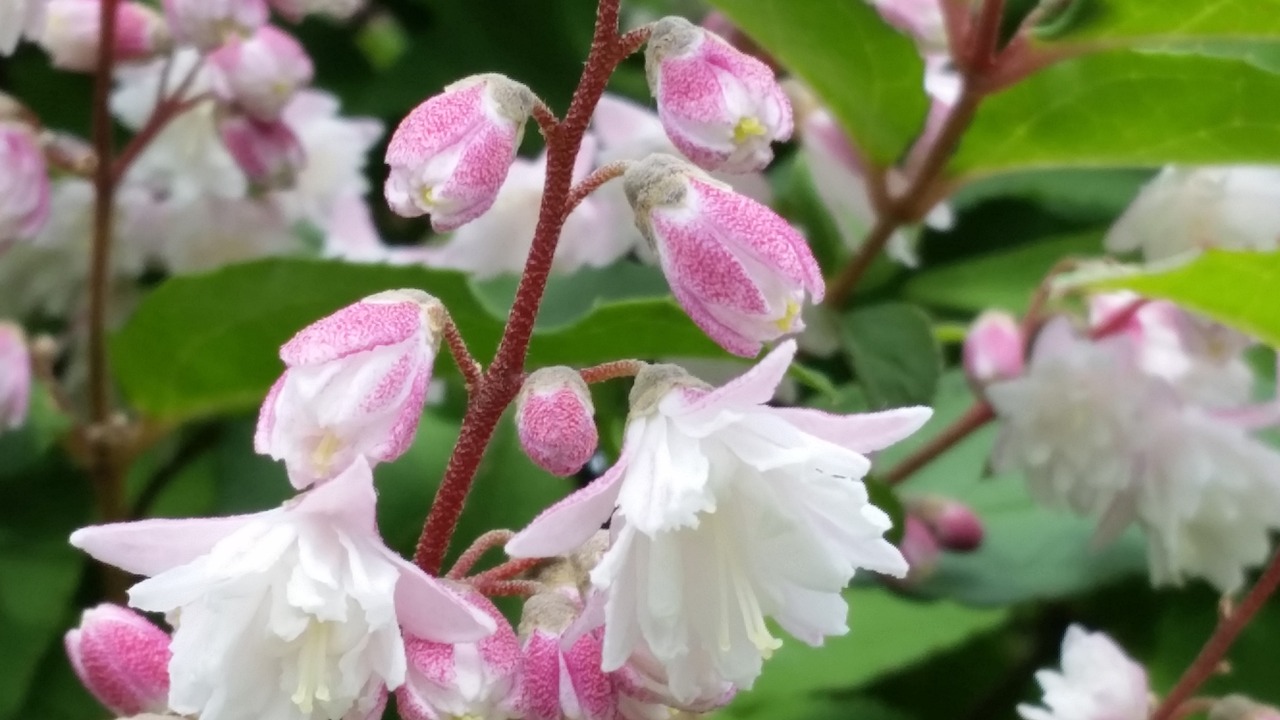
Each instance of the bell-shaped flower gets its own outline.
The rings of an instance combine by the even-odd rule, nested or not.
[[[6,321],[0,321],[0,432],[9,429],[16,429],[24,424],[28,413],[32,382],[32,361],[25,334],[20,325]]]
[[[480,216],[492,206],[511,166],[535,100],[533,93],[525,86],[502,75],[484,74],[461,79],[413,109],[392,134],[385,158],[391,170],[385,187],[386,198],[393,211],[408,218],[430,213],[433,227],[439,232],[455,229]]]
[[[604,600],[604,670],[617,671],[639,648],[645,648],[666,668],[674,698],[681,702],[722,695],[726,682],[746,690],[758,675],[763,661],[780,645],[765,622],[770,617],[803,642],[819,645],[824,637],[846,633],[847,608],[841,593],[859,567],[901,577],[908,569],[902,556],[882,535],[892,526],[888,515],[870,503],[862,478],[871,466],[865,454],[888,446],[917,430],[932,413],[926,408],[907,408],[866,415],[838,416],[816,410],[767,406],[796,352],[794,341],[785,341],[746,374],[713,391],[674,366],[652,365],[638,375],[631,396],[631,410],[618,462],[598,480],[544,512],[506,545],[509,554],[523,558],[560,555],[581,545],[611,516],[612,544],[589,578]]]
[[[42,28],[46,0],[7,0],[0,3],[0,57],[9,56],[15,51],[18,43],[23,37],[37,38]]]
[[[33,239],[48,221],[50,211],[51,189],[44,155],[35,132],[26,124],[18,122],[0,121],[0,254],[13,242]]]
[[[1072,625],[1066,632],[1062,646],[1060,670],[1039,670],[1035,676],[1043,691],[1043,707],[1023,704],[1017,706],[1018,714],[1026,720],[1146,720],[1150,713],[1150,691],[1145,670],[1125,654],[1113,640],[1101,632],[1089,632],[1077,625]]]
[[[287,188],[293,185],[299,173],[306,164],[305,151],[296,135],[288,125],[279,121],[261,121],[245,115],[236,114],[219,118],[218,129],[224,145],[251,183],[262,188]]]
[[[235,105],[254,118],[264,121],[277,120],[297,90],[311,82],[314,71],[312,62],[304,47],[290,35],[272,26],[263,26],[247,37],[233,36],[208,56],[208,61],[215,72],[215,89],[222,99]]]
[[[407,451],[419,423],[444,323],[444,309],[438,300],[418,290],[392,290],[372,295],[304,328],[281,348],[280,355],[287,368],[263,402],[255,436],[255,450],[285,462],[292,483],[300,489],[338,474],[358,456],[370,463],[390,461]]]
[[[44,24],[38,38],[39,43],[51,57],[53,66],[66,70],[88,72],[96,69],[101,36],[100,19],[101,0],[49,0],[44,11]],[[163,49],[169,41],[168,28],[162,16],[145,4],[126,0],[117,4],[115,33],[112,51],[116,59],[126,61],[147,59]]]
[[[1158,261],[1197,249],[1215,248],[1270,251],[1280,247],[1280,166],[1211,166],[1197,167],[1167,166],[1145,186],[1108,233],[1105,243],[1110,252],[1141,251],[1147,261]]]
[[[651,92],[657,102],[658,114],[671,140],[684,155],[704,169],[743,173],[762,170],[773,159],[772,142],[787,140],[794,129],[790,103],[767,64],[736,49],[715,34],[674,15],[654,23],[646,52],[646,72]]]
[[[365,720],[385,699],[386,690],[400,687],[406,676],[405,648],[401,633],[441,642],[472,642],[494,631],[494,619],[386,547],[376,531],[373,476],[365,460],[357,458],[341,475],[274,510],[248,515],[206,519],[157,519],[84,528],[71,535],[71,543],[104,562],[149,578],[129,590],[130,604],[145,611],[179,614],[171,646],[169,707],[177,713],[207,720]]]
[[[581,599],[573,588],[561,587],[536,594],[525,603],[520,626],[524,670],[522,703],[523,717],[529,720],[614,720],[618,717],[620,697],[617,683],[602,666],[603,633],[599,628],[574,635],[568,634],[582,609]]]
[[[624,176],[624,188],[635,213],[637,226],[654,248],[676,299],[699,327],[726,350],[742,356],[756,356],[764,343],[803,329],[801,311],[806,300],[821,301],[825,288],[820,269],[803,237],[772,210],[728,188],[687,163],[670,156],[654,155],[629,167]]]
[[[1015,378],[1022,373],[1024,362],[1024,339],[1019,323],[1012,315],[999,311],[991,310],[983,313],[973,322],[965,338],[963,346],[963,365],[966,376],[975,387],[981,387],[992,381]]]
[[[202,50],[210,50],[240,35],[250,33],[268,23],[269,9],[265,0],[162,0],[165,17],[176,40],[181,43],[192,45]]]
[[[409,636],[405,638],[408,661],[407,681],[396,691],[398,711],[403,720],[449,720],[455,718],[475,718],[479,720],[506,720],[523,717],[520,711],[521,648],[513,628],[493,603],[478,593],[460,591],[470,603],[493,620],[497,628],[494,633],[478,642],[450,644]]]
[[[599,437],[594,421],[594,409],[588,387],[577,371],[567,367],[551,367],[537,370],[526,379],[516,400],[515,422],[521,447],[535,464],[554,475],[569,476],[581,470],[595,453]]]
[[[129,716],[145,713],[162,713],[168,709],[170,638],[167,633],[136,612],[118,605],[102,604],[83,612],[79,627],[66,633],[64,643],[72,668],[86,689],[113,713]]]

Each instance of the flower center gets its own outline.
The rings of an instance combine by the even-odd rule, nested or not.
[[[735,546],[724,521],[713,514],[706,518],[713,527],[720,553],[724,561],[720,563],[721,583],[721,624],[719,630],[720,649],[727,652],[731,646],[729,618],[731,605],[736,602],[736,609],[744,624],[747,637],[766,660],[783,644],[769,632],[753,585],[743,566],[739,549]],[[731,591],[733,596],[731,604],[728,595]]]
[[[322,621],[311,620],[305,631],[298,657],[298,685],[291,699],[303,714],[309,715],[313,712],[315,699],[325,703],[332,698],[326,682],[326,670],[330,629],[330,624]]]
[[[792,299],[788,299],[785,308],[783,316],[775,321],[775,324],[780,331],[787,332],[791,330],[796,318],[800,313],[801,307],[799,303]]]
[[[419,193],[419,198],[422,205],[429,208],[434,207],[436,200],[434,196],[433,187],[429,186],[424,186]]]
[[[754,137],[760,137],[766,135],[767,130],[763,124],[755,117],[747,116],[738,121],[733,130],[733,141],[735,145],[742,145]]]
[[[317,474],[323,475],[329,472],[335,455],[341,447],[341,442],[337,435],[330,430],[325,430],[319,441],[313,450],[311,459]]]

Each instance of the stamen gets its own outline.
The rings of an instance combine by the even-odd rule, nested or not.
[[[735,126],[733,130],[733,141],[735,145],[742,145],[750,139],[754,137],[764,136],[768,131],[765,127],[756,117],[743,117]]]
[[[304,632],[304,637],[298,656],[298,685],[291,699],[303,714],[309,715],[313,712],[315,699],[325,703],[331,699],[330,691],[327,686],[325,669],[329,640],[329,623],[312,620]]]

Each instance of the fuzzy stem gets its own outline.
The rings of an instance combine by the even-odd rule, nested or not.
[[[1175,686],[1151,716],[1150,720],[1172,720],[1183,706],[1192,699],[1195,693],[1215,672],[1238,636],[1249,624],[1280,584],[1280,551],[1278,549],[1257,582],[1233,612],[1220,620],[1214,632]]]
[[[464,379],[468,391],[472,391],[482,381],[483,373],[483,368],[470,352],[462,335],[456,325],[451,318],[447,318],[443,330],[444,339]]]
[[[634,377],[648,364],[638,360],[617,360],[582,369],[578,372],[586,384],[593,384],[623,377]]]
[[[465,550],[447,574],[446,577],[452,579],[462,579],[488,551],[505,545],[514,535],[512,531],[503,529],[487,531],[476,539],[469,548]]]
[[[566,214],[570,212],[588,196],[607,182],[623,175],[632,162],[622,160],[612,162],[602,166],[594,171],[583,180],[572,188],[565,209]]]
[[[477,583],[483,583],[501,580],[509,580],[517,577],[543,564],[546,560],[537,558],[517,558],[501,564],[491,569],[472,576],[467,580]]]
[[[622,37],[617,34],[620,0],[600,0],[591,48],[581,78],[564,119],[543,129],[547,136],[547,156],[543,196],[532,245],[496,355],[470,397],[458,439],[426,521],[415,552],[414,562],[431,575],[438,574],[479,465],[505,408],[514,400],[524,377],[524,364],[536,317],[547,282],[559,237],[568,213],[574,163],[594,110],[618,64],[643,43],[648,33],[633,31]],[[542,124],[550,111],[541,112],[535,104],[535,117]]]
[[[489,597],[512,596],[529,598],[544,589],[542,584],[535,581],[525,580],[498,580],[474,584],[477,591]]]
[[[930,201],[936,197],[943,169],[972,121],[981,102],[990,90],[983,78],[997,63],[999,21],[1003,12],[1003,0],[985,0],[972,31],[967,34],[967,46],[959,51],[965,60],[962,66],[962,89],[959,98],[949,111],[940,130],[927,148],[908,185],[901,195],[889,198],[877,215],[877,220],[856,253],[832,281],[827,294],[827,304],[838,309],[847,303],[858,283],[882,251],[898,228],[923,216],[929,209]]]

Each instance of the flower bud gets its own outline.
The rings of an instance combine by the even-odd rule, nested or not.
[[[80,626],[64,635],[64,644],[74,671],[87,689],[106,707],[117,714],[126,716],[144,713],[163,713],[168,709],[170,636],[136,612],[117,605],[103,604],[83,612]]]
[[[394,211],[408,218],[430,213],[433,227],[439,232],[455,229],[485,213],[493,204],[513,162],[528,117],[536,98],[526,86],[497,74],[481,74],[455,82],[411,111],[392,134],[385,160],[391,170],[385,186],[386,199]]]
[[[565,367],[553,367],[537,370],[526,380],[516,401],[516,425],[521,446],[536,465],[557,476],[569,476],[579,471],[592,457],[598,444],[598,432],[593,420],[594,410],[588,387],[576,370]]]
[[[772,210],[728,188],[685,162],[666,155],[653,155],[632,165],[624,175],[624,189],[636,215],[636,225],[654,249],[677,301],[703,331],[728,351],[748,358],[758,353],[763,343],[804,329],[800,314],[807,297],[820,302],[825,287],[818,265],[802,236]]]
[[[208,60],[216,72],[215,86],[220,97],[235,104],[256,119],[265,121],[276,120],[298,89],[310,83],[314,72],[312,62],[303,46],[293,37],[271,26],[264,26],[248,37],[233,36],[224,44],[209,55]]]
[[[523,690],[523,709],[528,720],[614,720],[618,715],[619,693],[614,679],[602,669],[603,649],[603,628],[597,628],[568,642],[563,637],[583,609],[580,602],[567,587],[533,595],[525,604],[520,625],[524,667]]]
[[[203,50],[208,50],[217,47],[230,38],[249,33],[265,25],[270,14],[265,0],[162,0],[166,19],[176,39],[181,42],[193,45]]]
[[[30,353],[22,328],[14,323],[0,321],[0,432],[6,429],[16,429],[25,423],[28,412],[32,378]]]
[[[29,126],[19,122],[0,121],[0,253],[15,241],[33,239],[48,220],[50,205],[50,187],[45,160],[35,133]]]
[[[971,508],[962,502],[938,496],[925,496],[908,502],[908,514],[922,521],[941,548],[948,551],[961,552],[971,552],[981,547],[985,532],[981,520]]]
[[[447,644],[409,636],[405,639],[408,667],[405,683],[396,692],[398,710],[403,720],[442,720],[450,718],[482,718],[496,720],[519,717],[521,649],[514,630],[493,603],[478,593],[466,592],[467,600],[493,618],[497,626],[496,632],[476,643]]]
[[[763,169],[773,158],[771,142],[789,139],[793,125],[791,105],[768,65],[738,50],[718,36],[679,17],[666,17],[654,24],[646,52],[646,72],[650,89],[657,102],[659,116],[670,139],[682,153],[707,170],[744,173]]]
[[[907,576],[900,584],[910,586],[920,582],[932,575],[936,568],[941,552],[938,542],[928,526],[916,516],[907,515],[904,522],[903,536],[899,544],[899,548],[909,567]]]
[[[966,336],[963,347],[963,365],[968,379],[975,388],[981,388],[991,382],[1010,379],[1021,375],[1024,367],[1024,338],[1018,321],[1010,314],[999,311],[990,310],[984,312],[975,320]]]
[[[30,38],[38,36],[43,20],[45,0],[5,0],[0,6],[0,57],[11,55],[15,50],[20,39],[24,37]]]
[[[218,127],[221,138],[227,150],[252,183],[263,188],[287,188],[293,185],[298,172],[304,167],[306,159],[305,151],[300,141],[289,126],[279,121],[259,121],[247,116],[231,115],[219,120]]]
[[[335,477],[361,456],[371,464],[394,459],[407,451],[419,423],[444,321],[444,309],[438,300],[416,289],[386,291],[366,298],[304,328],[280,349],[280,357],[288,368],[271,389],[262,407],[255,436],[255,451],[285,462],[292,483],[299,489]]]
[[[100,16],[101,0],[50,0],[45,9],[45,19],[39,42],[49,55],[54,66],[67,70],[88,72],[96,69],[101,35]],[[169,42],[168,30],[162,17],[146,5],[136,2],[121,2],[117,6],[113,53],[116,59],[126,61],[147,59],[164,48]]]

